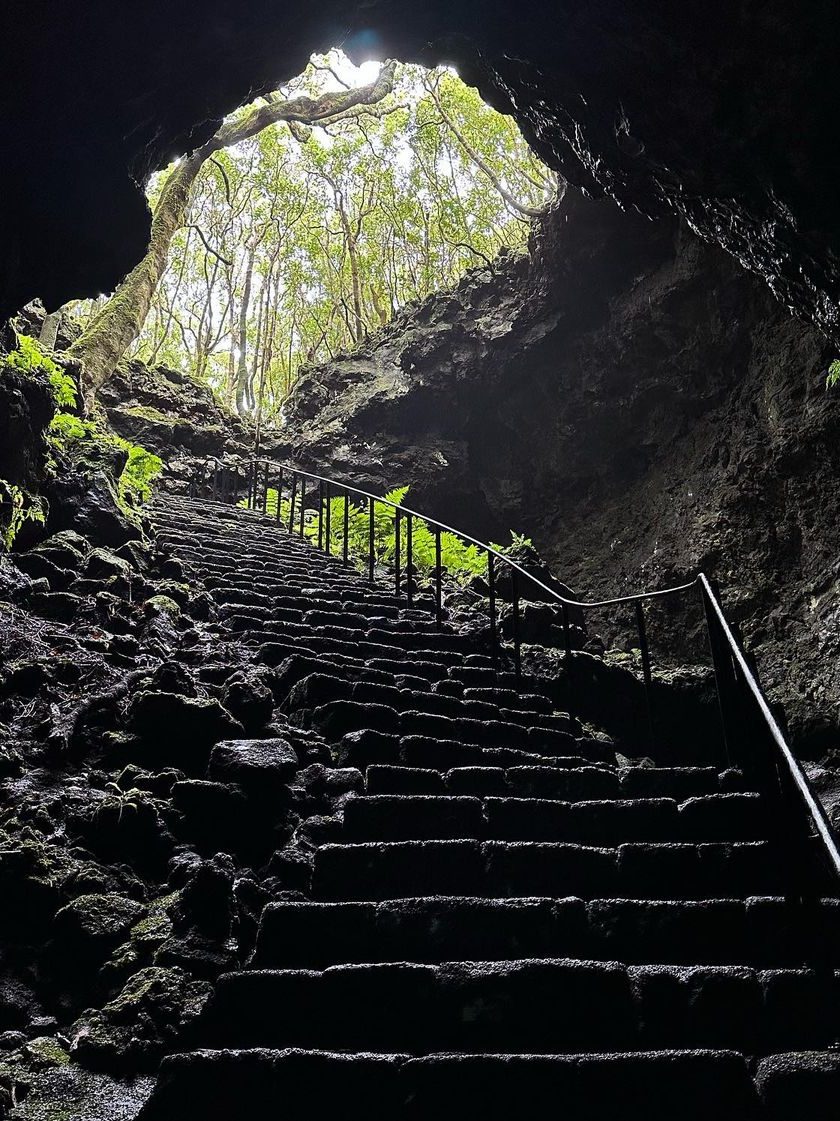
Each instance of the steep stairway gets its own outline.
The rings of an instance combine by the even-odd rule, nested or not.
[[[390,592],[255,513],[206,502],[168,497],[153,513],[160,539],[200,574],[219,607],[218,634],[237,635],[258,664],[274,666],[287,716],[328,740],[338,764],[364,772],[364,792],[346,802],[342,819],[325,822],[307,901],[274,902],[265,909],[249,968],[222,976],[191,1051],[167,1058],[142,1121],[206,1118],[439,1117],[609,1119],[790,1118],[805,1109],[815,1119],[835,1118],[840,1100],[840,906],[837,899],[794,901],[777,820],[739,773],[704,766],[619,767],[607,743],[584,735],[575,718],[557,710],[553,682],[499,670],[485,648]]]

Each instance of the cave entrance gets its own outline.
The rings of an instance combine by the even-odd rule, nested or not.
[[[146,189],[154,217],[149,252],[113,297],[76,304],[71,315],[84,333],[73,348],[86,365],[94,390],[123,356],[164,365],[202,380],[240,414],[268,423],[277,416],[302,367],[361,346],[405,305],[456,283],[470,266],[490,267],[499,253],[524,250],[532,223],[558,194],[558,178],[534,156],[513,120],[492,109],[450,69],[369,61],[355,66],[340,49],[313,56],[301,76],[228,116],[209,143],[153,176]]]

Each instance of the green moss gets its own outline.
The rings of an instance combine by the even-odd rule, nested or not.
[[[166,612],[175,615],[180,614],[180,608],[176,602],[168,596],[162,595],[157,595],[151,597],[145,601],[145,608],[154,611]]]
[[[67,452],[72,450],[76,454],[86,454],[86,443],[91,451],[121,451],[127,456],[123,469],[117,481],[117,500],[124,514],[132,518],[136,507],[141,505],[150,498],[153,482],[163,470],[163,461],[145,448],[115,435],[103,432],[95,421],[87,421],[68,413],[60,412],[54,417],[49,429],[49,439],[55,449]]]
[[[70,1063],[70,1056],[56,1040],[50,1037],[38,1037],[28,1041],[24,1046],[23,1052],[35,1067],[55,1067],[64,1066]]]
[[[167,415],[152,406],[131,406],[122,408],[118,410],[119,414],[138,418],[153,423],[166,425],[173,428],[177,422],[176,418]]]

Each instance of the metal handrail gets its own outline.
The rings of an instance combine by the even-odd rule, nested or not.
[[[398,504],[357,487],[285,464],[277,464],[279,468],[320,483],[328,484],[390,507],[404,515],[411,515],[443,532],[450,533],[500,560],[567,607],[575,607],[585,609],[598,609],[676,594],[690,589],[698,584],[699,576],[682,585],[598,601],[579,601],[567,598],[538,579],[507,555],[470,535],[404,505]]]
[[[788,744],[746,659],[706,575],[701,572],[698,577],[705,596],[715,614],[738,666],[739,671],[767,726],[774,744],[801,801],[809,814],[835,873],[840,877],[840,845],[837,834],[798,759]]]
[[[840,878],[840,840],[799,761],[786,740],[735,634],[726,619],[720,602],[708,577],[702,571],[692,580],[676,586],[595,601],[579,601],[563,596],[501,551],[465,533],[410,508],[354,486],[290,465],[251,460],[241,480],[248,485],[248,507],[257,508],[260,489],[263,509],[267,509],[270,471],[277,472],[277,518],[279,522],[284,475],[291,476],[290,532],[295,532],[295,500],[300,479],[299,535],[304,535],[304,478],[318,484],[318,546],[330,551],[330,492],[333,487],[344,495],[344,561],[348,562],[348,495],[352,493],[366,500],[370,513],[368,570],[371,583],[374,579],[374,512],[376,502],[395,510],[395,592],[401,593],[400,550],[400,518],[408,520],[405,593],[411,601],[412,582],[412,518],[434,528],[436,538],[435,613],[439,627],[442,622],[441,562],[440,533],[450,533],[487,554],[491,637],[497,639],[495,565],[498,560],[512,570],[512,590],[514,663],[517,680],[521,676],[519,628],[520,624],[518,578],[523,576],[562,607],[567,672],[571,673],[574,666],[568,609],[590,610],[634,604],[649,728],[653,741],[652,674],[643,607],[645,601],[676,595],[699,586],[703,601],[725,746],[729,747],[734,732],[744,737],[747,700],[754,704],[769,739],[768,758],[756,758],[761,768],[775,771],[776,791],[783,799],[793,792],[809,828],[813,828],[834,875]],[[216,465],[213,481],[214,497],[219,491],[219,471],[234,473],[234,499],[239,496],[239,463],[233,469],[214,456],[207,461]],[[323,522],[326,497],[326,536]]]

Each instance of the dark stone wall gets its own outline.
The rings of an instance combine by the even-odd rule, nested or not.
[[[148,217],[138,181],[210,133],[220,115],[301,70],[310,51],[340,43],[356,54],[455,64],[497,107],[514,113],[537,150],[572,182],[650,214],[679,213],[702,236],[723,246],[764,279],[783,302],[835,335],[840,284],[840,212],[837,207],[836,6],[828,0],[719,0],[690,0],[670,5],[654,0],[592,0],[585,4],[564,0],[457,0],[303,3],[299,0],[150,0],[140,5],[91,0],[72,8],[53,2],[5,4],[0,20],[4,89],[0,171],[0,319],[39,293],[50,308],[69,298],[111,289],[141,255],[148,234]]]
[[[412,505],[485,538],[502,539],[510,528],[530,534],[563,579],[589,599],[676,584],[704,569],[722,582],[727,606],[755,649],[770,690],[786,704],[801,745],[833,741],[840,687],[836,666],[840,627],[837,545],[840,414],[835,394],[824,388],[830,348],[816,329],[795,319],[732,259],[673,220],[652,221],[571,192],[534,239],[533,257],[501,260],[495,274],[476,270],[455,290],[411,307],[362,351],[307,373],[289,407],[289,448],[305,459],[383,489],[410,481]],[[691,660],[705,653],[694,612],[690,628],[677,610],[657,616],[653,630],[658,654]]]

